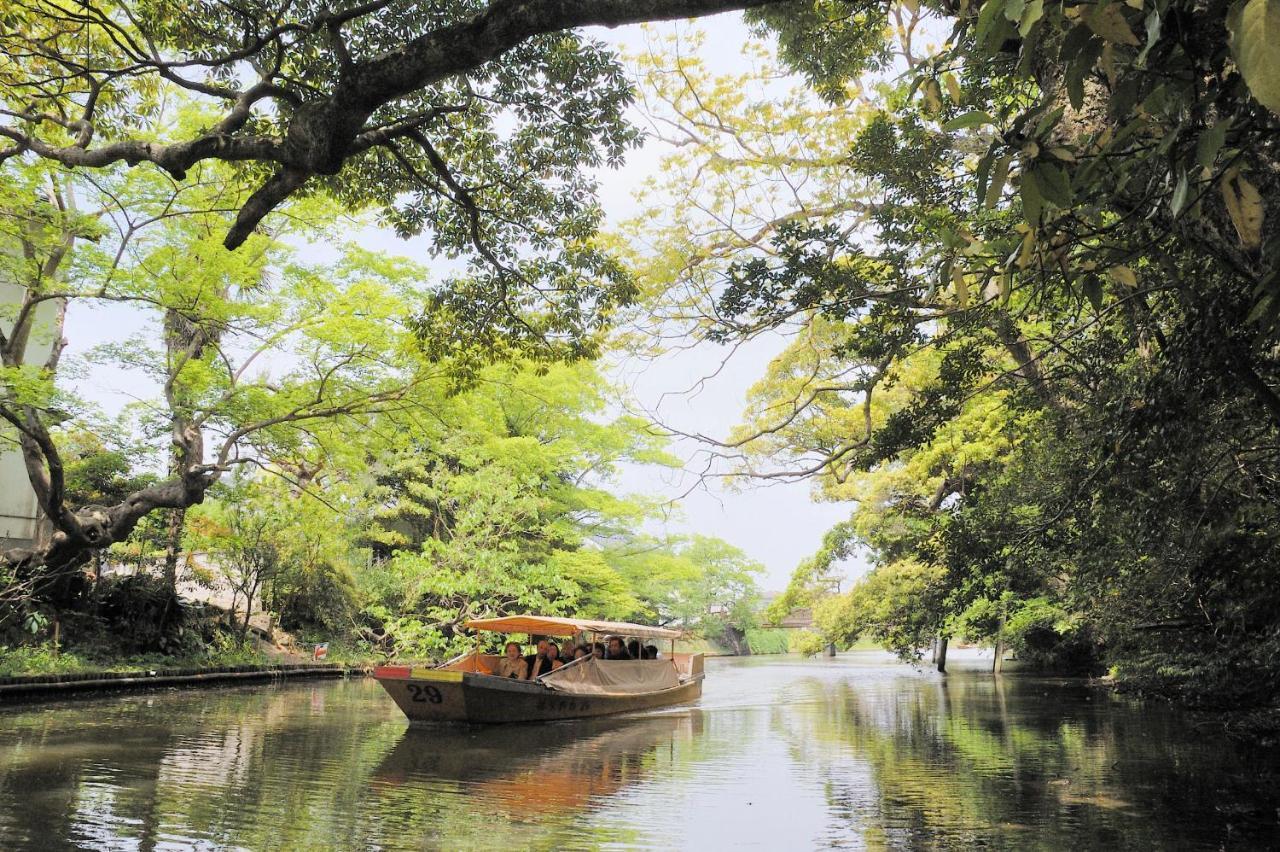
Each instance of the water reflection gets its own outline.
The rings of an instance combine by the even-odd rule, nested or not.
[[[694,707],[681,713],[642,717],[587,720],[582,722],[478,728],[454,726],[407,730],[374,773],[373,781],[387,786],[433,784],[445,779],[468,787],[468,794],[484,799],[484,804],[519,818],[527,817],[542,802],[559,811],[587,806],[594,800],[615,794],[629,783],[644,779],[654,765],[650,754],[661,746],[673,753],[678,742],[683,746],[702,732],[702,712]]]
[[[111,848],[380,849],[459,848],[1047,848],[1258,847],[1277,842],[1278,773],[1275,756],[1242,750],[1196,729],[1186,716],[1159,705],[1140,705],[1075,683],[959,672],[945,678],[891,664],[877,655],[858,655],[828,663],[787,660],[715,661],[701,705],[627,718],[498,727],[410,728],[374,682],[358,681],[95,699],[0,710],[0,848]]]

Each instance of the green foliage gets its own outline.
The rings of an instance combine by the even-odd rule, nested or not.
[[[607,388],[593,365],[576,365],[493,367],[481,372],[472,388],[447,400],[440,427],[418,425],[399,436],[371,469],[374,483],[361,498],[368,521],[362,534],[374,557],[371,565],[356,572],[367,637],[385,652],[422,657],[445,657],[472,645],[460,628],[467,619],[525,611],[678,624],[695,632],[718,637],[727,622],[750,627],[758,594],[753,577],[760,570],[739,551],[713,538],[659,541],[636,532],[654,508],[645,499],[620,497],[607,490],[621,463],[666,463],[669,459],[643,424],[630,418],[603,420]]]
[[[878,566],[843,595],[823,599],[814,607],[814,623],[826,641],[848,648],[862,635],[873,639],[906,658],[914,658],[920,648],[927,646],[938,629],[936,600],[930,600],[937,592],[942,573],[939,569],[909,559]]]
[[[1252,95],[1274,112],[1280,115],[1280,63],[1274,49],[1276,38],[1280,36],[1280,4],[1272,0],[1242,0],[1234,5],[1228,19],[1228,27],[1231,33],[1231,51]]]
[[[828,643],[827,639],[821,634],[815,631],[807,630],[793,632],[789,640],[788,651],[808,657],[812,657],[823,653]]]
[[[780,629],[751,628],[745,631],[747,644],[752,654],[780,654],[787,653],[790,649],[789,631]]]
[[[654,295],[655,311],[694,319],[690,334],[735,342],[767,330],[786,329],[792,341],[750,393],[747,421],[731,436],[742,474],[812,481],[819,498],[851,502],[851,516],[797,573],[769,617],[810,602],[823,635],[844,645],[864,633],[907,655],[956,630],[988,643],[999,637],[1035,665],[1097,672],[1101,655],[1127,684],[1213,704],[1273,705],[1280,697],[1263,663],[1275,653],[1277,607],[1272,502],[1280,427],[1280,365],[1274,354],[1279,193],[1267,77],[1274,52],[1259,39],[1274,3],[1237,4],[1229,58],[1227,7],[1176,1],[1079,6],[996,1],[979,4],[904,6],[893,31],[850,4],[820,4],[794,17],[760,14],[782,37],[781,59],[820,85],[827,107],[790,92],[748,100],[774,69],[724,82],[688,72],[673,89],[669,69],[692,67],[681,55],[649,60],[656,119],[691,133],[663,171],[667,253],[647,269],[661,282],[697,275],[724,283],[670,303]],[[855,547],[865,552],[873,571],[843,596],[832,596],[830,567]],[[751,181],[751,197],[706,189],[695,176],[730,168]],[[940,23],[953,33],[932,56],[919,49]],[[875,78],[887,55],[908,73],[897,79]],[[763,160],[732,146],[749,138],[752,151],[778,152]]]
[[[104,579],[95,590],[97,599],[96,614],[104,631],[112,637],[112,643],[125,654],[155,653],[175,655],[191,650],[193,643],[198,644],[197,636],[192,633],[187,610],[174,591],[160,579],[145,574]]]
[[[838,524],[824,534],[822,545],[817,553],[803,561],[793,573],[784,593],[774,600],[764,612],[764,618],[767,623],[776,624],[794,610],[813,606],[816,601],[833,593],[838,582],[837,563],[849,557],[856,542],[851,524]]]

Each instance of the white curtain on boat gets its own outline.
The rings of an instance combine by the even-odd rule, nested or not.
[[[592,695],[630,695],[654,692],[680,685],[678,674],[673,660],[600,660],[590,658],[546,675],[541,680],[553,689],[571,694]]]

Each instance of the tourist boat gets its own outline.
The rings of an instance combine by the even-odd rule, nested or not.
[[[413,724],[445,721],[501,723],[596,717],[690,702],[700,698],[703,678],[703,654],[674,654],[674,640],[681,636],[680,631],[628,623],[531,615],[517,615],[466,622],[465,626],[479,632],[555,637],[582,637],[588,642],[607,637],[671,640],[671,652],[653,660],[601,660],[589,656],[529,681],[493,676],[499,657],[474,650],[436,667],[380,666],[372,673]]]

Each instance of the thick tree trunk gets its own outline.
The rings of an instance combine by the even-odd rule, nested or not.
[[[164,580],[170,591],[177,592],[177,570],[178,562],[182,549],[182,537],[185,526],[186,506],[169,510],[169,518],[164,568]]]
[[[938,643],[938,651],[936,657],[936,663],[937,671],[945,674],[946,668],[946,660],[948,647],[949,637],[945,636],[939,636]]]
[[[28,459],[28,471],[44,512],[56,528],[48,540],[31,549],[12,549],[0,553],[0,562],[25,573],[40,569],[50,576],[66,574],[85,564],[93,551],[99,551],[127,538],[142,518],[159,509],[185,509],[203,502],[206,491],[215,480],[216,474],[206,468],[187,465],[183,474],[168,481],[135,491],[115,506],[88,506],[73,512],[62,503],[60,461],[57,488],[50,489],[43,456]],[[187,456],[199,458],[199,437]]]

